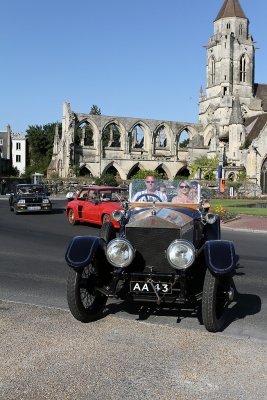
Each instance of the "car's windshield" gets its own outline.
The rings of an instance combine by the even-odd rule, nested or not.
[[[156,179],[151,176],[143,180],[133,180],[129,187],[129,200],[132,202],[157,202],[183,204],[198,204],[200,201],[200,186],[198,182],[193,180],[177,180],[171,181]]]
[[[37,185],[21,185],[17,186],[17,193],[20,194],[26,194],[24,195],[31,194],[35,194],[44,193],[44,190],[43,186]]]

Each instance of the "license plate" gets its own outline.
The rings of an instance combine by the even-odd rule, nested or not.
[[[28,210],[30,211],[39,210],[42,208],[39,206],[28,206]]]
[[[140,293],[155,293],[151,284],[152,283],[141,281],[131,281],[130,284],[130,290],[131,292]],[[158,293],[172,293],[172,288],[170,283],[156,282],[153,283],[153,284],[155,288]]]

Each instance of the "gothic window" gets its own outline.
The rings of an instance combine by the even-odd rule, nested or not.
[[[138,124],[139,125],[135,125],[133,129],[129,132],[129,149],[130,151],[134,149],[142,149],[144,146],[144,132],[142,127]]]
[[[190,138],[189,136],[189,132],[187,128],[185,128],[177,135],[176,148],[176,152],[178,157],[179,150],[186,150],[188,146]]]
[[[115,123],[110,123],[110,124],[106,126],[106,127],[103,131],[103,136],[102,134],[103,142],[103,147],[120,147],[121,145],[119,128],[118,127]]]
[[[75,143],[79,145],[89,146],[93,146],[94,145],[93,134],[93,130],[91,125],[87,122],[82,122],[78,127],[75,132]]]
[[[167,147],[167,141],[166,128],[163,126],[162,126],[158,128],[154,135],[153,142],[153,146],[155,152],[156,149],[165,148]]]
[[[227,23],[227,27],[226,25],[227,29],[229,29],[231,28],[231,24],[229,23]]]
[[[243,54],[240,59],[240,82],[246,82],[246,56]]]
[[[210,61],[210,84],[213,85],[215,84],[215,60],[213,56]]]
[[[239,35],[242,36],[243,36],[243,26],[241,23],[239,26]]]

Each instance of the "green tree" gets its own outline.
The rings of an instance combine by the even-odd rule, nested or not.
[[[96,105],[94,104],[91,106],[90,113],[88,114],[93,115],[101,115],[101,109]]]
[[[27,146],[27,162],[28,166],[26,167],[25,176],[30,177],[32,173],[37,172],[42,173],[46,176],[47,169],[52,157],[55,130],[57,123],[48,123],[50,124],[29,126],[30,127],[26,130]],[[59,125],[59,135],[61,135],[62,129],[61,123],[57,125]]]
[[[217,170],[219,159],[218,161],[218,157],[210,158],[206,156],[201,156],[195,160],[191,168],[191,173],[189,177],[194,178],[196,173],[199,168],[202,170],[202,177],[204,177],[204,179],[210,180],[214,180],[215,178],[215,171]]]

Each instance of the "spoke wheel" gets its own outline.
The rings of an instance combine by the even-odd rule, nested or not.
[[[225,325],[227,316],[228,307],[232,299],[234,291],[234,287],[233,283],[232,278],[228,277],[224,278],[214,276],[211,272],[207,269],[204,282],[202,300],[202,318],[206,329],[211,332],[217,332],[222,330]]]
[[[68,212],[68,218],[69,222],[71,225],[75,225],[78,224],[78,220],[77,222],[75,218],[74,210],[70,209]]]
[[[74,317],[78,320],[82,322],[90,322],[95,320],[100,317],[105,306],[108,297],[104,295],[97,290],[96,287],[98,283],[98,278],[96,274],[94,266],[91,264],[80,271],[77,271],[71,268],[69,271],[67,285],[67,299],[70,311]]]

